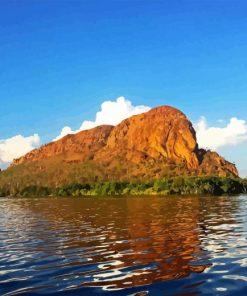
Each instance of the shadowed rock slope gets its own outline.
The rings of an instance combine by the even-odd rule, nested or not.
[[[0,174],[0,186],[10,182],[18,188],[32,184],[51,186],[57,186],[75,182],[90,182],[108,180],[146,180],[181,175],[204,175],[239,176],[235,165],[227,161],[215,152],[208,151],[198,148],[195,131],[191,123],[181,111],[168,106],[163,106],[152,109],[148,112],[128,118],[116,126],[104,125],[72,135],[67,136],[55,142],[50,143],[37,149],[14,161],[10,168]]]

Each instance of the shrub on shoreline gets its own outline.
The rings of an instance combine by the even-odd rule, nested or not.
[[[181,177],[167,178],[140,182],[118,181],[112,181],[88,183],[82,184],[76,183],[61,187],[54,188],[34,185],[28,186],[14,194],[14,196],[28,197],[51,196],[104,196],[127,195],[184,195],[193,194],[198,195],[202,194],[215,195],[234,194],[247,193],[247,180],[239,178],[208,176],[203,177]],[[0,196],[7,196],[8,192],[0,189]]]

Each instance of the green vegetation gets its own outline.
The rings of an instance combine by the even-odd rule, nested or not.
[[[119,195],[173,195],[206,194],[213,195],[234,194],[247,193],[247,179],[233,178],[229,177],[216,177],[212,176],[206,177],[194,177],[181,177],[167,178],[143,182],[115,181],[98,182],[81,184],[82,183],[76,183],[60,187],[53,188],[53,187],[36,186],[36,185],[26,187],[12,195],[25,197],[49,196],[103,196],[110,195],[108,196]],[[2,196],[10,194],[0,189],[0,195]]]

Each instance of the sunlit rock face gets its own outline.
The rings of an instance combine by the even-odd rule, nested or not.
[[[227,161],[216,153],[198,148],[195,131],[190,121],[181,111],[169,106],[161,106],[142,114],[133,116],[123,121],[116,126],[104,125],[74,134],[68,135],[61,139],[43,146],[14,161],[10,169],[17,182],[21,178],[24,185],[26,176],[32,184],[38,183],[44,185],[56,185],[75,182],[88,182],[102,180],[147,180],[161,178],[168,176],[189,175],[201,175],[238,176],[238,172],[234,164]],[[17,175],[21,170],[21,177]],[[17,169],[21,165],[23,169]]]
[[[86,159],[91,155],[95,154],[99,150],[106,145],[106,142],[109,135],[113,128],[113,126],[107,125],[104,125],[91,129],[79,132],[75,134],[68,135],[57,141],[48,144],[41,147],[30,152],[24,156],[18,159],[14,160],[13,165],[17,165],[22,163],[26,163],[45,159],[59,155],[63,155],[65,159],[78,160],[82,161]]]
[[[107,141],[107,147],[110,150],[117,151],[117,153],[121,153],[121,151],[127,151],[127,159],[137,162],[139,161],[139,155],[142,155],[143,159],[150,157],[156,159],[161,157],[163,158],[175,160],[185,160],[188,168],[195,169],[198,167],[198,159],[196,154],[197,146],[195,132],[190,122],[182,112],[174,108],[165,106],[155,108],[148,112],[130,118],[125,120],[113,129]]]

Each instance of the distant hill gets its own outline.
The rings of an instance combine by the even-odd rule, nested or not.
[[[50,143],[32,151],[20,158],[15,160],[8,170],[0,172],[0,188],[13,187],[16,191],[29,185],[48,186],[59,186],[77,182],[81,183],[114,180],[138,181],[185,175],[202,176],[206,175],[229,176],[238,177],[238,172],[234,164],[227,161],[217,153],[198,148],[195,131],[191,123],[181,111],[168,106],[163,106],[152,109],[148,112],[128,118],[116,126],[103,125],[89,130],[82,131],[76,134],[66,136],[58,141]]]

